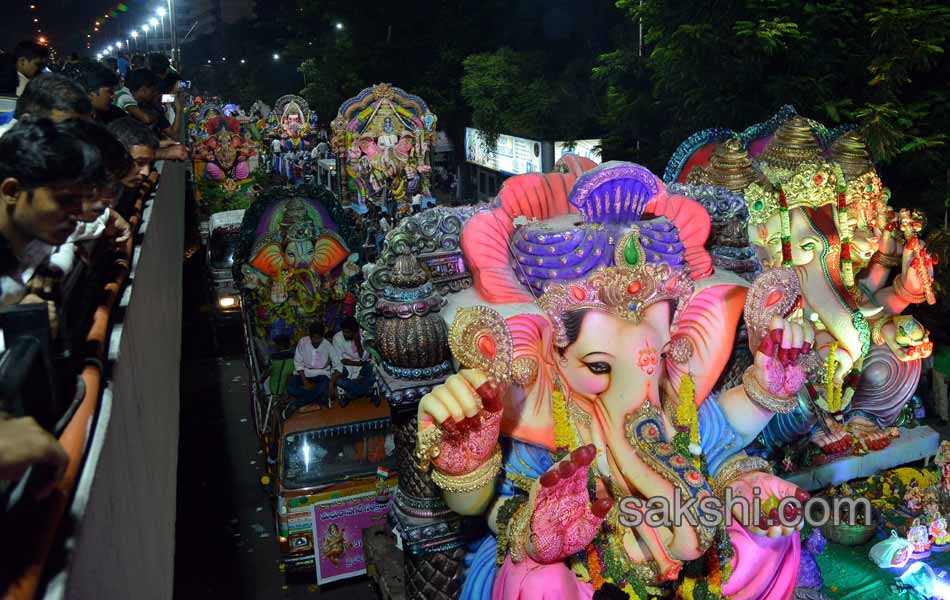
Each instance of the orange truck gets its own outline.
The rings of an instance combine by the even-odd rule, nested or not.
[[[346,406],[307,411],[308,406],[279,423],[276,463],[273,469],[273,489],[276,495],[275,519],[282,556],[282,569],[288,572],[316,572],[318,585],[366,573],[362,549],[362,529],[386,521],[390,503],[397,481],[394,473],[394,441],[390,426],[389,407],[384,403],[377,406],[366,398],[356,400]]]

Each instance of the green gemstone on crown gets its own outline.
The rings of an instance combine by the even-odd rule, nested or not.
[[[762,200],[758,200],[754,201],[753,206],[754,210],[759,211],[760,211],[764,208],[764,204]]]
[[[624,251],[624,259],[627,264],[634,266],[639,263],[640,257],[638,247],[635,239],[631,237],[627,242]]]

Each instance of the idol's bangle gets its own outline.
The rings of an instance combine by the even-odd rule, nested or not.
[[[726,460],[713,478],[711,484],[711,489],[716,497],[722,499],[727,488],[740,477],[745,474],[751,472],[760,472],[772,474],[772,469],[769,462],[759,457],[754,457],[741,453],[733,456]]]
[[[514,563],[519,563],[523,561],[527,552],[526,547],[530,530],[530,524],[533,511],[528,502],[524,502],[517,510],[509,521],[507,529],[508,552]]]
[[[918,294],[914,294],[906,289],[903,284],[902,277],[901,275],[897,275],[893,281],[893,285],[896,295],[908,303],[915,304],[923,303],[927,299],[926,295],[922,293]]]
[[[497,544],[496,555],[496,561],[499,566],[503,564],[510,547],[509,530],[509,525],[514,516],[524,505],[528,499],[527,495],[519,494],[507,498],[498,509],[496,519]]]
[[[780,398],[773,395],[761,387],[754,375],[755,366],[751,366],[746,369],[743,375],[742,381],[744,390],[749,399],[764,408],[774,413],[785,414],[792,412],[798,405],[797,394],[787,398]]]
[[[433,470],[431,476],[434,483],[445,492],[454,493],[465,493],[474,491],[484,487],[496,478],[502,466],[502,455],[500,445],[496,445],[495,451],[490,458],[472,472],[461,475],[453,476],[446,475],[437,469]]]
[[[443,438],[442,428],[435,425],[430,425],[417,434],[416,446],[414,454],[419,469],[424,472],[428,471],[431,461],[439,456],[440,450],[440,445]]]
[[[890,255],[877,251],[872,256],[870,260],[870,264],[879,264],[885,268],[893,268],[901,266],[902,262],[902,257],[899,255]]]
[[[883,336],[882,330],[887,324],[891,322],[891,316],[883,316],[874,321],[871,331],[871,339],[874,344],[882,344],[886,341]]]

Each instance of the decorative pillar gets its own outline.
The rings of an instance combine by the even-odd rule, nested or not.
[[[466,541],[483,526],[483,519],[464,518],[451,511],[443,502],[441,492],[427,473],[417,468],[414,456],[417,427],[418,401],[454,371],[448,343],[448,329],[440,313],[445,300],[435,289],[427,271],[406,246],[402,253],[387,256],[387,264],[379,265],[386,274],[380,277],[387,283],[378,294],[375,306],[375,343],[382,359],[376,368],[380,391],[391,407],[399,477],[399,483],[390,520],[401,536],[405,557],[407,598],[421,600],[458,598],[463,580],[463,560]]]

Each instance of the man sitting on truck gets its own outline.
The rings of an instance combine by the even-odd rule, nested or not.
[[[332,345],[324,336],[324,328],[322,324],[314,323],[309,326],[309,336],[301,338],[297,344],[294,359],[295,374],[287,385],[287,392],[291,399],[285,411],[285,418],[302,407],[311,404],[324,405],[329,406],[328,392],[330,379],[333,374],[336,361],[335,351]]]
[[[359,326],[355,318],[347,317],[342,321],[341,330],[333,337],[333,347],[342,366],[342,374],[337,380],[336,385],[346,393],[339,399],[342,407],[352,399],[370,396],[374,386],[374,375],[369,353],[364,346]]]

